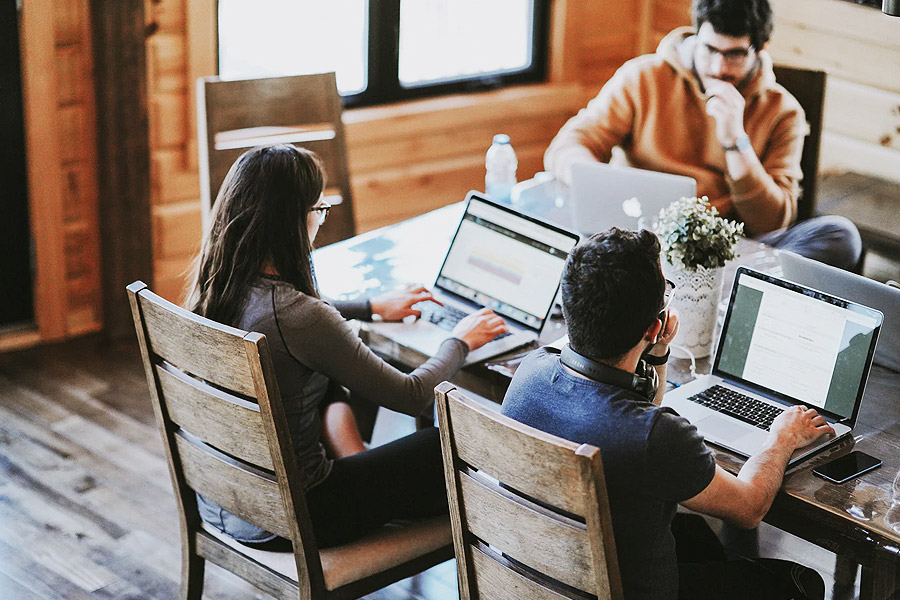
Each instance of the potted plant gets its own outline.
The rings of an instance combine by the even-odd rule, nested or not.
[[[663,272],[678,286],[672,305],[678,310],[680,324],[675,343],[684,346],[698,358],[710,355],[717,305],[721,291],[723,268],[727,261],[735,257],[735,245],[743,233],[743,224],[722,218],[706,197],[698,198],[682,198],[661,210],[654,228],[662,245]]]

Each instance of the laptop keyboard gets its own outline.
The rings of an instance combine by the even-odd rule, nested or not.
[[[441,306],[431,302],[424,302],[413,306],[420,311],[422,319],[434,324],[443,329],[450,331],[458,324],[458,322],[470,314],[470,313],[448,305]],[[510,335],[510,332],[505,332],[495,337],[492,341],[498,340]]]
[[[767,431],[776,417],[783,412],[783,409],[718,385],[716,385],[688,398],[689,400],[753,425]]]

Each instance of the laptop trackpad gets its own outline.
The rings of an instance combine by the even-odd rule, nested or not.
[[[746,427],[730,419],[714,415],[703,419],[696,424],[699,431],[706,436],[722,442],[731,442],[749,433]]]

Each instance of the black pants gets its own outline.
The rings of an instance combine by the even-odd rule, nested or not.
[[[748,559],[728,560],[722,544],[703,518],[697,515],[677,513],[671,525],[676,542],[679,571],[679,600],[727,599],[732,600],[823,600],[825,591],[823,579],[816,571],[792,562],[773,559]]]
[[[448,506],[438,429],[431,427],[370,450],[334,461],[331,473],[322,483],[306,493],[307,505],[318,545],[322,548],[346,543],[359,538],[393,520],[424,518],[448,514]],[[245,544],[255,548],[274,551],[291,551],[291,542],[283,537],[259,544]]]

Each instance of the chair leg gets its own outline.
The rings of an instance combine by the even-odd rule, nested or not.
[[[185,552],[183,555],[182,567],[181,596],[182,600],[201,600],[203,594],[205,565],[206,560],[192,552]]]

